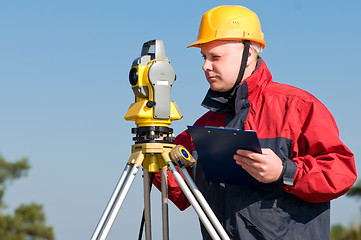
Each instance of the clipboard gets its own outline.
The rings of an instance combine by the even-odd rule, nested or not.
[[[201,164],[205,175],[208,181],[212,182],[233,184],[240,185],[265,185],[260,183],[245,171],[240,165],[236,164],[233,158],[234,154],[236,154],[237,149],[243,149],[255,152],[262,153],[258,137],[255,131],[248,131],[226,128],[209,127],[187,126],[198,154],[198,160]]]

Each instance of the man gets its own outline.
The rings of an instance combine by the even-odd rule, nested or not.
[[[202,105],[210,110],[195,122],[195,126],[229,127],[239,129],[256,131],[262,147],[262,154],[239,149],[234,155],[234,160],[256,180],[256,184],[245,183],[238,185],[208,182],[198,161],[193,171],[194,179],[231,239],[330,239],[330,201],[346,193],[356,180],[356,172],[353,154],[339,139],[338,129],[332,116],[323,104],[310,94],[297,88],[273,82],[271,74],[259,54],[265,46],[264,38],[257,15],[248,9],[240,6],[220,6],[210,10],[203,15],[198,34],[198,40],[188,47],[199,47],[204,58],[203,70],[210,87]],[[185,197],[171,175],[169,175],[169,198],[182,210],[190,206]],[[177,136],[175,143],[184,145],[189,151],[196,152],[188,130]],[[203,239],[210,239],[209,235],[202,226]],[[159,175],[154,183],[159,188]]]

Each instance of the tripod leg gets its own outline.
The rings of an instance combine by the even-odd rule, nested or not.
[[[222,239],[230,239],[220,222],[219,222],[217,218],[208,204],[204,197],[199,190],[191,177],[187,171],[184,167],[180,168],[179,169],[179,170],[183,176],[194,195],[200,204],[210,220],[215,228]]]
[[[124,200],[131,186],[140,167],[141,166],[137,164],[131,165],[128,164],[123,173],[116,187],[99,223],[91,239],[92,240],[98,240],[98,239],[102,240],[106,239],[106,238],[115,219],[116,215],[117,215]]]
[[[104,226],[104,222],[105,223],[108,216],[120,191],[129,172],[130,167],[131,169],[131,164],[127,164],[119,180],[106,207],[101,218],[102,219],[100,219],[91,239],[92,240],[96,240],[99,235],[99,234]]]
[[[150,194],[149,173],[148,169],[144,168],[143,169],[143,174],[144,194],[144,209],[145,229],[145,236],[146,240],[151,240],[151,217],[150,198]]]
[[[168,240],[169,238],[169,231],[168,208],[168,191],[167,172],[167,168],[162,168],[161,171],[161,185],[162,205],[162,222],[163,236],[163,240]]]
[[[172,162],[168,162],[167,164],[169,169],[175,178],[178,184],[181,188],[183,192],[186,196],[188,200],[198,215],[205,228],[206,228],[209,234],[212,238],[214,240],[220,240],[219,236],[217,233],[209,220],[201,207],[184,181],[182,177]]]

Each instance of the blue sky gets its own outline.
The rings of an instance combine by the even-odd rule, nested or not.
[[[37,1],[0,1],[0,153],[7,159],[13,161],[22,157],[28,157],[32,167],[27,177],[18,180],[9,186],[5,199],[10,211],[20,204],[34,201],[43,204],[49,224],[54,226],[57,239],[73,240],[90,238],[129,157],[132,140],[131,128],[135,126],[133,122],[126,122],[123,118],[134,98],[128,80],[128,74],[132,61],[140,55],[141,47],[144,42],[154,39],[163,39],[167,54],[178,76],[172,90],[172,98],[179,106],[184,116],[182,120],[173,122],[171,126],[177,134],[194,122],[205,110],[200,105],[208,86],[201,70],[202,58],[198,49],[185,49],[187,45],[195,41],[201,17],[206,10],[221,4],[239,4],[248,7],[259,15],[267,44],[262,56],[273,75],[275,81],[293,85],[305,89],[321,100],[333,114],[339,127],[341,138],[355,154],[358,170],[361,153],[360,126],[361,78],[359,73],[361,32],[361,2],[357,0],[343,1],[285,1],[153,1]],[[133,239],[137,238],[143,203],[141,174],[139,173],[135,182],[126,199],[108,238],[113,239]],[[170,208],[170,227],[171,239],[200,239],[197,217],[191,208],[180,213],[171,203]],[[358,200],[342,197],[332,202],[332,223],[347,223],[359,220],[360,204]],[[160,195],[158,191],[152,192],[153,238],[161,239]]]

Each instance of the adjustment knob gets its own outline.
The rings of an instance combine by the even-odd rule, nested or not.
[[[150,108],[154,107],[156,104],[156,102],[152,101],[148,101],[146,104],[147,107]]]
[[[169,154],[172,161],[173,162],[178,166],[182,168],[183,167],[192,167],[195,163],[196,162],[192,155],[189,153],[185,147],[181,145],[178,145],[172,149]]]

